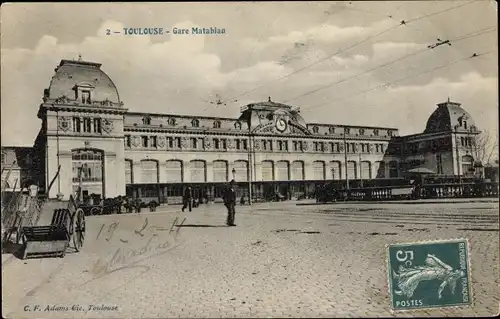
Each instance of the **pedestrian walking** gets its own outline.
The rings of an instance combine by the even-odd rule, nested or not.
[[[183,197],[183,204],[182,211],[183,213],[186,208],[189,208],[190,213],[192,210],[192,191],[191,186],[188,186],[185,191]]]
[[[223,198],[224,202],[224,204],[226,207],[228,212],[227,221],[227,225],[230,226],[237,226],[234,224],[235,220],[235,210],[236,200],[235,181],[231,180],[229,187],[225,190]]]

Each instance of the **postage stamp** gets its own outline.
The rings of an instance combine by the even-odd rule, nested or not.
[[[459,239],[455,240],[446,240],[388,245],[388,269],[390,292],[392,300],[392,309],[397,310],[403,310],[429,308],[457,306],[468,306],[472,304],[472,298],[470,280],[469,248],[467,239]]]

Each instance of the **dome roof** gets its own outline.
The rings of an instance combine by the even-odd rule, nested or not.
[[[457,103],[448,101],[437,105],[439,106],[431,115],[428,120],[424,133],[439,132],[455,130],[460,131],[475,131],[476,127],[474,122],[469,113],[462,108],[460,103]]]
[[[65,60],[61,60],[59,66],[55,69],[55,73],[51,80],[49,88],[44,91],[44,101],[48,103],[50,101],[63,101],[64,103],[75,104],[81,103],[78,94],[78,90],[87,90],[91,92],[91,104],[100,104],[108,106],[121,106],[122,104],[120,100],[118,91],[115,85],[105,72],[100,69],[101,64],[92,62]]]

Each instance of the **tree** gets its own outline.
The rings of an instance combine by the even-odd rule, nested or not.
[[[498,155],[498,143],[496,143],[490,135],[488,131],[484,131],[479,134],[475,136],[475,144],[473,147],[473,153],[476,161],[479,160],[483,164],[489,163],[490,161],[495,160],[493,156]]]

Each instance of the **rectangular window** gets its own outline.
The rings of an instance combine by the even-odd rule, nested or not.
[[[220,149],[220,144],[219,139],[214,139],[214,148],[216,149]]]
[[[80,92],[82,93],[82,98],[81,103],[84,104],[91,104],[90,93],[90,91],[84,91]]]
[[[237,150],[241,149],[241,142],[238,138],[236,141],[236,149],[239,149]]]
[[[227,149],[227,139],[222,139],[222,149]]]
[[[102,133],[101,123],[101,119],[99,118],[94,118],[94,133]]]
[[[125,137],[126,141],[126,145],[129,149],[131,146],[131,139],[129,135],[128,135],[126,136]]]
[[[89,118],[84,118],[83,121],[84,127],[83,129],[85,133],[91,133],[91,119]]]
[[[176,140],[177,148],[181,148],[182,144],[181,146],[181,138],[180,137],[176,137]]]
[[[349,153],[350,151],[350,143],[346,143],[346,152]]]
[[[172,137],[168,137],[167,140],[168,138],[168,144],[169,148],[173,148],[174,146],[174,142]]]
[[[198,142],[197,138],[191,138],[191,148],[196,149],[198,146]]]
[[[157,137],[155,136],[151,136],[151,147],[156,148],[157,146]]]
[[[79,132],[77,133],[81,132],[81,121],[79,117],[73,117],[73,132]]]
[[[148,146],[148,137],[146,136],[141,136],[142,143],[142,147],[147,148]]]
[[[269,142],[269,150],[272,151],[273,151],[273,144],[272,140],[267,141]]]
[[[246,150],[248,149],[248,141],[247,140],[243,140],[243,149]]]
[[[439,174],[443,174],[442,159],[442,158],[441,154],[436,154],[437,168],[437,173]]]

